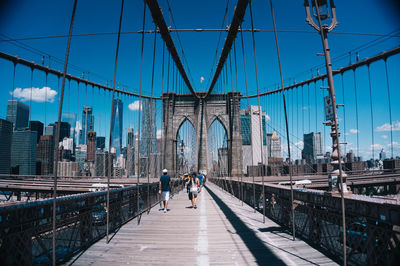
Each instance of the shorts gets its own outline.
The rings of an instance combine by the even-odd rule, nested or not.
[[[163,201],[169,200],[169,198],[170,192],[168,191],[162,191],[161,196]]]

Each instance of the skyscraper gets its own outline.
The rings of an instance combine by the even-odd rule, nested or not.
[[[156,104],[155,100],[151,99],[142,99],[142,113],[143,115],[141,123],[141,135],[140,150],[140,154],[145,155],[154,153],[157,151],[156,128]]]
[[[322,137],[321,132],[312,132],[308,134],[304,134],[304,138],[303,143],[304,141],[304,147],[302,151],[302,159],[305,159],[307,163],[312,163],[316,161],[318,157],[323,157]]]
[[[39,143],[37,147],[37,154],[36,158],[37,161],[40,165],[40,174],[43,175],[48,175],[53,173],[54,161],[54,136],[50,135],[46,135],[40,137]]]
[[[21,102],[14,100],[9,100],[7,105],[7,109],[6,120],[12,122],[14,130],[19,129],[24,129],[29,126],[28,125],[29,115],[29,106]]]
[[[135,139],[134,130],[131,126],[129,129],[128,127],[127,140],[127,158],[126,165],[127,173],[128,177],[134,174],[134,166],[135,156],[134,158],[135,152],[135,147],[134,149],[135,143]]]
[[[95,160],[96,142],[96,132],[92,131],[89,131],[88,134],[88,139],[87,156],[87,161],[91,161],[94,162]]]
[[[135,144],[134,128],[133,127],[129,127],[128,129],[127,138],[127,146],[132,146],[132,148]]]
[[[76,118],[76,114],[75,113],[71,113],[67,112],[62,114],[62,122],[66,122],[70,124],[70,133],[69,137],[74,139],[74,143],[76,143],[77,140],[75,138]]]
[[[86,106],[83,106],[82,118],[81,125],[82,123],[82,128],[80,131],[79,140],[79,144],[87,145],[87,133],[90,131],[94,131],[94,117],[92,113],[93,111],[92,107]]]
[[[69,138],[70,136],[70,131],[71,125],[67,122],[61,122],[60,132],[60,136],[58,141],[57,142],[57,143],[61,141],[65,138]],[[53,124],[55,127],[55,134],[57,134],[57,128],[58,122],[56,122]]]
[[[22,130],[13,132],[11,149],[11,168],[15,174],[26,175],[36,175],[36,151],[37,131]]]
[[[56,133],[56,128],[54,124],[49,124],[49,125],[45,127],[44,134],[45,135],[47,135],[55,137]]]
[[[96,150],[95,159],[95,176],[108,176],[108,152],[103,150],[98,149]]]
[[[99,137],[96,137],[96,148],[103,149],[105,149],[105,137],[101,136],[97,136]]]
[[[29,129],[32,131],[36,131],[38,133],[37,136],[37,143],[39,143],[39,140],[40,138],[43,134],[43,126],[44,126],[42,122],[38,121],[29,121]]]
[[[282,158],[281,147],[281,140],[279,136],[277,134],[275,130],[274,130],[272,134],[267,134],[267,142],[268,158]]]
[[[246,172],[247,170],[247,166],[256,165],[262,162],[265,166],[268,160],[267,145],[267,141],[266,124],[267,122],[266,115],[261,108],[262,144],[261,146],[260,123],[260,119],[259,115],[258,106],[250,106],[250,109],[241,109],[241,130],[242,138],[243,160],[243,171]],[[261,154],[263,155],[261,158]]]
[[[112,124],[112,134],[111,147],[115,148],[117,158],[118,158],[121,152],[122,144],[122,139],[123,119],[123,104],[121,100],[119,99],[114,99],[113,111]]]
[[[13,126],[12,122],[2,119],[0,119],[0,174],[10,174],[11,156],[11,146],[12,142]]]

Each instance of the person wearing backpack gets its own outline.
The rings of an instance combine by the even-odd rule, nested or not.
[[[192,206],[192,208],[197,209],[197,204],[196,206],[198,193],[201,191],[199,190],[201,190],[199,181],[197,177],[196,173],[193,173],[190,178],[187,187],[188,185],[189,195],[189,200],[191,200]]]

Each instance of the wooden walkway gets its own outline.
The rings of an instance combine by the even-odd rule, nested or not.
[[[292,241],[290,236],[275,223],[267,219],[264,225],[261,213],[255,213],[246,203],[242,206],[241,202],[212,184],[208,184],[208,189],[203,189],[199,196],[197,209],[192,209],[186,193],[182,192],[175,196],[169,203],[169,211],[165,213],[159,210],[159,206],[152,209],[149,215],[143,214],[139,226],[136,219],[122,227],[112,239],[110,243],[106,244],[105,238],[93,245],[83,253],[71,260],[68,265],[148,265],[337,265],[333,261],[301,240]]]

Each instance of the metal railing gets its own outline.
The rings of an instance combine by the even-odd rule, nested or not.
[[[0,207],[0,260],[2,265],[52,265],[52,221],[53,201],[49,199],[14,205]],[[81,251],[86,249],[91,245],[106,235],[106,191],[95,192],[57,198],[56,217],[56,260],[58,264],[67,261]],[[147,183],[139,186],[139,197],[135,186],[110,190],[110,213],[109,231],[116,233],[120,227],[129,221],[147,211],[161,201],[158,192],[158,183],[150,183],[150,190],[149,197],[147,197]],[[181,180],[176,179],[173,183],[173,192],[179,192],[184,186]]]
[[[400,206],[384,200],[358,195],[345,196],[346,216],[346,245],[347,261],[349,265],[396,265],[400,260]],[[343,258],[341,199],[339,194],[332,194],[322,191],[303,189],[294,189],[294,198],[296,237],[303,239],[335,260],[340,263]],[[231,179],[210,179],[210,181],[262,212],[264,206],[267,217],[284,227],[290,232],[291,224],[291,212],[290,189],[279,185],[268,184],[264,185],[264,197],[262,193],[262,185],[235,181]],[[252,193],[254,185],[255,195]]]

